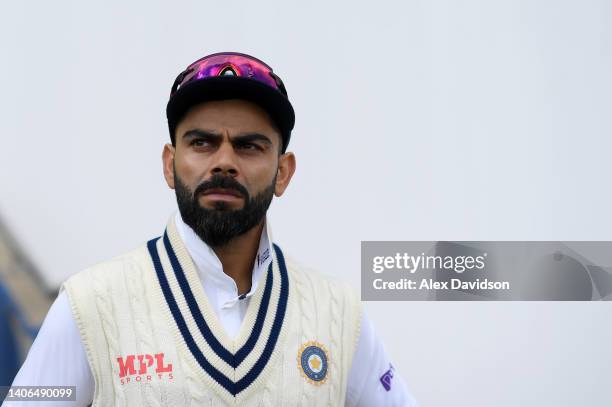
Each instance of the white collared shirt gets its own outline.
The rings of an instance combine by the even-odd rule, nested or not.
[[[32,386],[37,385],[76,386],[76,402],[53,402],[53,406],[87,406],[92,402],[95,383],[87,361],[86,353],[65,292],[61,291],[48,312],[36,338],[29,351],[26,359],[13,382],[12,386]],[[266,219],[252,273],[252,283],[250,291],[240,295],[234,280],[223,272],[222,264],[212,249],[201,240],[190,227],[185,224],[178,211],[175,218],[178,231],[195,265],[207,296],[221,323],[229,336],[236,337],[252,296],[257,291],[259,276],[271,263],[272,241],[269,223]],[[385,386],[381,378],[390,370],[391,362],[365,313],[361,322],[360,336],[348,379],[345,406],[358,407],[381,406],[403,406],[416,407],[416,403],[398,372],[394,370],[390,388]],[[1,406],[45,406],[47,402],[6,402]]]
[[[260,275],[268,268],[272,260],[270,255],[272,248],[268,221],[265,222],[252,272],[251,289],[246,293],[240,294],[233,278],[224,273],[221,262],[213,250],[200,239],[197,235],[182,219],[178,210],[174,218],[177,230],[189,253],[196,267],[205,292],[219,319],[229,336],[233,338],[237,335],[249,304],[251,296],[256,292]]]

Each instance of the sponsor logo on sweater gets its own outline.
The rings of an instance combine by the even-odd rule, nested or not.
[[[158,353],[153,355],[149,354],[129,355],[116,357],[119,368],[119,377],[122,385],[132,382],[137,382],[168,379],[172,381],[173,377],[172,371],[173,367],[172,363],[168,363],[164,361],[164,353]]]
[[[392,379],[394,375],[394,368],[390,363],[390,368],[380,377],[380,381],[386,391],[390,391],[391,389],[391,385]]]

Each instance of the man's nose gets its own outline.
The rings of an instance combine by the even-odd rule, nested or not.
[[[235,177],[238,173],[237,167],[235,159],[235,153],[232,144],[228,142],[222,142],[214,156],[214,163],[211,170],[212,175],[219,174],[227,175]]]

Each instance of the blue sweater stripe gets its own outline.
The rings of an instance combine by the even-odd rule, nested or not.
[[[203,369],[218,383],[230,393],[235,396],[235,383],[224,375],[211,365],[201,352],[190,333],[169,285],[162,266],[157,249],[156,243],[159,238],[150,240],[147,244],[148,249],[153,261],[157,276],[164,295],[175,321],[182,335],[184,340],[194,357]]]
[[[272,244],[276,253],[279,264],[279,268],[281,272],[281,290],[275,318],[268,341],[267,341],[261,356],[254,365],[252,369],[241,379],[236,384],[238,393],[246,388],[256,379],[267,363],[276,345],[282,326],[287,306],[289,291],[289,281],[284,258],[280,249],[276,244]]]
[[[285,261],[281,250],[275,243],[273,245],[279,265],[281,279],[280,296],[270,334],[261,355],[252,367],[243,378],[235,382],[228,378],[213,366],[205,357],[195,342],[189,330],[170,287],[157,251],[156,243],[159,238],[150,240],[147,244],[163,294],[184,340],[193,356],[208,375],[234,396],[249,386],[260,375],[270,358],[278,340],[286,312],[289,290],[289,284]],[[241,364],[253,349],[260,335],[269,306],[273,282],[272,263],[269,268],[262,300],[252,332],[245,344],[234,354],[228,351],[216,338],[205,321],[198,307],[179,261],[165,232],[163,238],[163,242],[179,285],[198,328],[211,348],[218,356],[235,369]]]
[[[254,327],[247,341],[239,351],[234,355],[225,348],[214,335],[205,320],[200,310],[178,259],[173,249],[166,232],[163,239],[165,247],[178,282],[195,322],[206,341],[214,352],[223,360],[234,369],[238,367],[255,345],[261,333],[261,329],[264,323],[270,300],[273,281],[272,268],[272,263],[269,267],[261,305],[259,309]]]

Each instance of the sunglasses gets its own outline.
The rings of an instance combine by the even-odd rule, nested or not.
[[[214,77],[231,76],[248,78],[272,87],[287,97],[287,93],[285,87],[281,79],[273,73],[272,68],[260,60],[251,56],[245,54],[233,52],[224,52],[209,55],[202,58],[189,65],[185,70],[178,75],[171,89],[170,98],[182,87],[192,82]]]

